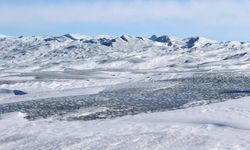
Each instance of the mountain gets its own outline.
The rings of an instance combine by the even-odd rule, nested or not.
[[[91,69],[96,68],[111,69],[152,69],[159,68],[167,70],[175,69],[196,69],[199,64],[199,68],[219,70],[224,69],[228,69],[229,64],[231,68],[248,67],[250,44],[249,42],[238,42],[232,41],[222,42],[214,41],[201,37],[179,38],[172,38],[165,35],[161,36],[153,36],[149,38],[137,37],[123,35],[119,37],[105,36],[94,36],[94,37],[69,34],[61,36],[22,36],[18,37],[0,36],[0,69],[2,72],[15,71],[39,71],[54,70],[77,69]]]

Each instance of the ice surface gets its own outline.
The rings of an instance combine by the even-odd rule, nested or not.
[[[26,118],[30,120],[55,116],[69,120],[85,120],[102,119],[118,117],[126,115],[133,115],[141,113],[154,112],[167,110],[171,110],[188,107],[196,105],[206,104],[228,100],[250,95],[250,79],[247,74],[231,73],[208,73],[202,74],[193,75],[192,78],[180,78],[160,80],[152,82],[140,82],[116,85],[107,88],[97,93],[84,95],[80,93],[76,96],[64,96],[33,99],[28,101],[24,99],[23,101],[5,101],[0,106],[0,114],[12,112],[21,112],[26,114]],[[94,107],[106,108],[106,109],[82,116],[79,112],[80,109],[87,109]],[[73,113],[75,117],[68,116],[68,113]]]
[[[73,34],[68,34],[61,36],[24,36],[16,37],[0,36],[0,149],[249,149],[249,99],[250,93],[249,58],[250,43],[233,41],[223,42],[213,41],[202,37],[176,38],[165,36],[154,36],[150,38],[136,37],[125,35],[119,37],[105,36],[84,36]]]
[[[44,119],[33,121],[28,121],[22,117],[26,116],[21,113],[13,113],[1,116],[0,124],[0,149],[61,149],[163,149],[249,149],[250,137],[250,121],[249,107],[250,109],[249,97],[238,99],[225,102],[179,110],[148,114],[142,114],[134,116],[128,116],[114,119],[89,121],[85,122],[81,121],[60,121],[52,119]]]

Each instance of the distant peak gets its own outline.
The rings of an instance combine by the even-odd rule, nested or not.
[[[186,44],[186,45],[182,47],[184,48],[190,48],[194,47],[196,42],[199,41],[199,37],[191,37],[184,39],[184,40]]]
[[[120,38],[125,41],[128,42],[129,38],[132,38],[130,36],[126,35],[122,35]]]
[[[204,45],[209,43],[212,44],[210,43],[214,43],[217,41],[210,40],[203,37],[198,37],[199,36],[195,37],[191,37],[183,39],[183,41],[187,44],[182,48],[191,48],[195,47],[204,46]]]
[[[171,41],[169,37],[167,35],[163,35],[158,37],[156,35],[152,35],[149,39],[153,41],[164,43],[169,43],[169,45],[171,45]]]
[[[155,41],[158,37],[156,35],[152,35],[149,39],[153,41]]]
[[[193,43],[197,42],[198,40],[199,42],[200,37],[190,37],[186,39],[188,40],[186,41]]]
[[[63,35],[63,36],[68,38],[72,40],[76,40],[78,39],[74,37],[74,36],[70,34],[67,34]]]

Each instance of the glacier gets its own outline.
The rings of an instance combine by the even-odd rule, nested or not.
[[[200,37],[178,38],[165,35],[159,36],[154,35],[148,38],[125,35],[118,37],[106,35],[94,36],[87,36],[75,34],[67,34],[60,36],[23,36],[15,37],[0,35],[0,148],[7,149],[138,149],[193,149],[197,148],[232,149],[248,149],[250,143],[248,134],[249,130],[249,114],[250,78],[248,70],[250,66],[250,42],[226,41],[216,41]]]

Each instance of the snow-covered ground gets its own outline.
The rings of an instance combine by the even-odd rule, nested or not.
[[[44,119],[33,121],[29,121],[23,118],[25,114],[19,113],[14,113],[3,115],[0,121],[0,149],[10,150],[11,149],[87,149],[127,149],[131,150],[138,149],[216,149],[231,149],[235,150],[242,149],[248,150],[250,147],[250,98],[246,97],[241,99],[231,100],[226,102],[207,105],[172,111],[147,114],[141,114],[134,116],[127,116],[119,118],[103,120],[85,121],[60,121],[52,119]]]
[[[196,72],[230,72],[244,71],[250,68],[250,57],[249,53],[250,47],[250,42],[238,42],[232,41],[224,42],[214,41],[200,37],[182,38],[173,38],[166,36],[157,37],[153,36],[150,38],[136,37],[124,35],[119,37],[105,36],[98,36],[92,37],[69,34],[61,36],[22,36],[18,37],[0,36],[0,89],[17,90],[21,90],[28,93],[33,93],[43,91],[55,91],[76,88],[80,88],[111,85],[115,84],[140,81],[155,80],[155,75],[158,78],[176,78],[176,73],[184,72],[181,76],[189,76]],[[162,76],[159,74],[165,72]]]
[[[146,38],[123,35],[119,37],[105,36],[97,36],[93,37],[69,34],[61,36],[22,36],[18,37],[0,36],[0,149],[250,149],[249,133],[250,128],[250,72],[250,42],[239,42],[235,41],[221,42],[211,40],[200,37],[182,38],[173,38],[166,36]]]

